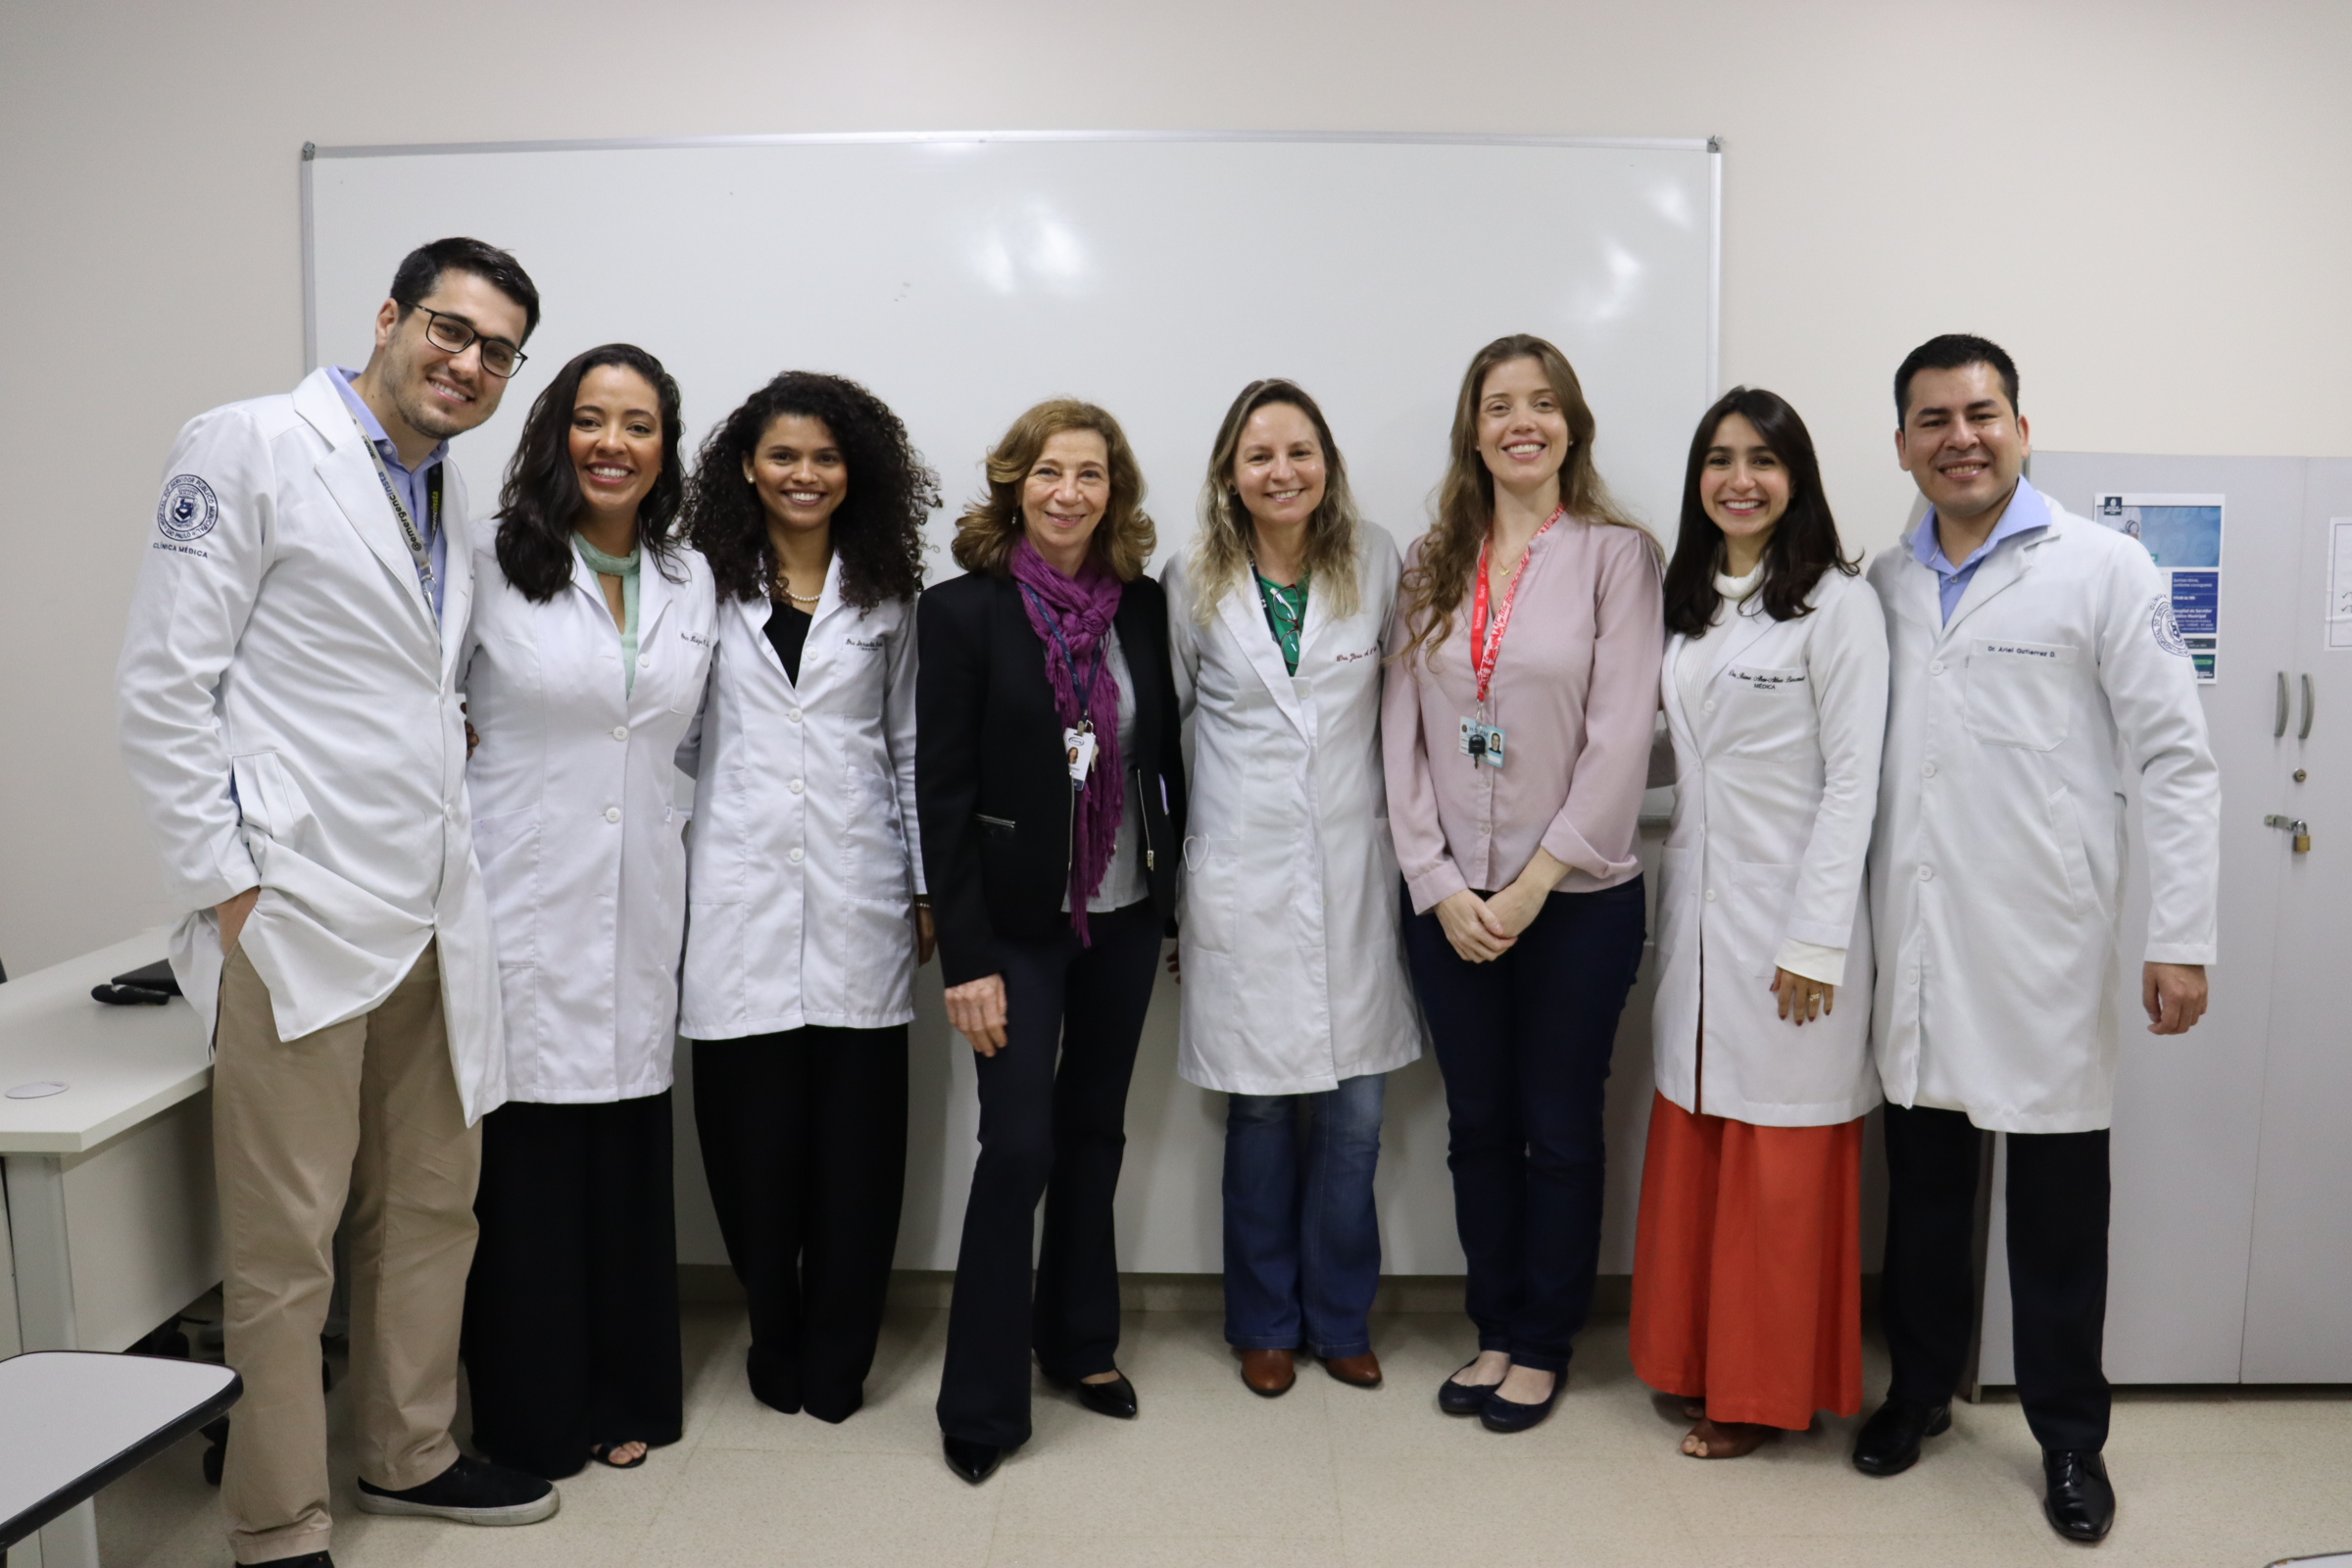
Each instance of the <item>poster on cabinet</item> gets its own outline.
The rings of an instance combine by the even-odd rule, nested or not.
[[[2140,541],[2167,581],[2169,603],[2179,634],[2203,684],[2217,679],[2219,644],[2223,532],[2226,498],[2218,494],[2166,494],[2102,492],[2095,497],[2095,514],[2100,522]]]

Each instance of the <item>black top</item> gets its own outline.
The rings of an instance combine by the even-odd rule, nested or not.
[[[796,686],[799,681],[802,656],[813,615],[782,601],[774,601],[764,629],[788,675]]]
[[[1066,930],[1075,799],[1041,641],[1010,576],[969,573],[926,590],[917,601],[917,704],[916,791],[924,862],[946,984],[956,985],[1003,971],[993,944],[998,936],[1034,940]],[[1158,582],[1141,577],[1127,584],[1113,622],[1136,693],[1135,745],[1121,759],[1141,808],[1142,853],[1151,901],[1165,921],[1174,918],[1176,866],[1186,809],[1178,707],[1169,654],[1166,602]]]

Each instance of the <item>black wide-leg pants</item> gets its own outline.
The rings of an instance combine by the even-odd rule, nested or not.
[[[710,1187],[731,1263],[749,1298],[752,1337],[747,1372],[754,1396],[771,1407],[839,1423],[859,1408],[879,1338],[902,1212],[907,1139],[908,1033],[904,1024],[868,1030],[812,1026],[783,1033],[694,1043],[695,1119]]]
[[[2109,1132],[2103,1130],[2061,1134],[2007,1134],[2006,1220],[2018,1395],[2031,1428],[2044,1449],[2099,1450],[2107,1438],[2112,1398],[2102,1366],[2110,1203]],[[1891,1397],[1932,1406],[1951,1399],[1965,1368],[1975,1321],[1974,1212],[1984,1135],[1959,1110],[1889,1105],[1884,1111],[1890,1193],[1880,1310],[1893,1364]]]
[[[475,1446],[494,1460],[553,1480],[575,1474],[588,1462],[590,1446],[640,1441],[656,1446],[678,1441],[682,1430],[682,1371],[672,1171],[672,1096],[661,1095],[598,1103],[508,1102],[483,1120],[481,1176],[475,1203],[479,1237],[466,1288],[462,1346],[469,1382]]]
[[[1068,1381],[1113,1370],[1120,1327],[1113,1201],[1124,1152],[1124,1113],[1130,1079],[1161,948],[1162,921],[1147,901],[1090,918],[1092,947],[1082,948],[1071,932],[1033,942],[999,940],[1007,999],[1007,1044],[993,1056],[977,1057],[981,1139],[958,1254],[938,1417],[945,1436],[1001,1447],[1017,1446],[1030,1437],[1031,1350],[1048,1376]],[[1047,1209],[1032,1284],[1033,1239],[1041,1197]]]

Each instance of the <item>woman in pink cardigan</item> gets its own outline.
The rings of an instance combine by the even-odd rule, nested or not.
[[[1592,1293],[1601,1218],[1604,1093],[1614,1035],[1644,943],[1644,894],[1634,840],[1653,730],[1663,640],[1660,577],[1655,542],[1615,509],[1592,465],[1593,418],[1570,364],[1548,341],[1515,334],[1479,351],[1461,384],[1436,524],[1409,551],[1397,608],[1400,655],[1387,674],[1383,715],[1385,764],[1394,837],[1414,914],[1406,922],[1407,953],[1446,1087],[1458,1234],[1469,1263],[1467,1302],[1480,1353],[1440,1388],[1440,1406],[1503,1433],[1532,1427],[1547,1416]]]

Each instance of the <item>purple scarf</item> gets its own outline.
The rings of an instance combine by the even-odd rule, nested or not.
[[[1033,629],[1043,643],[1045,663],[1062,725],[1076,727],[1082,708],[1075,682],[1093,677],[1085,710],[1095,729],[1097,748],[1094,769],[1077,799],[1070,887],[1071,924],[1085,946],[1092,946],[1085,906],[1101,886],[1112,855],[1124,806],[1124,773],[1118,740],[1118,692],[1103,644],[1123,596],[1123,584],[1090,557],[1075,578],[1067,577],[1045,561],[1024,536],[1013,545],[1008,564]]]

